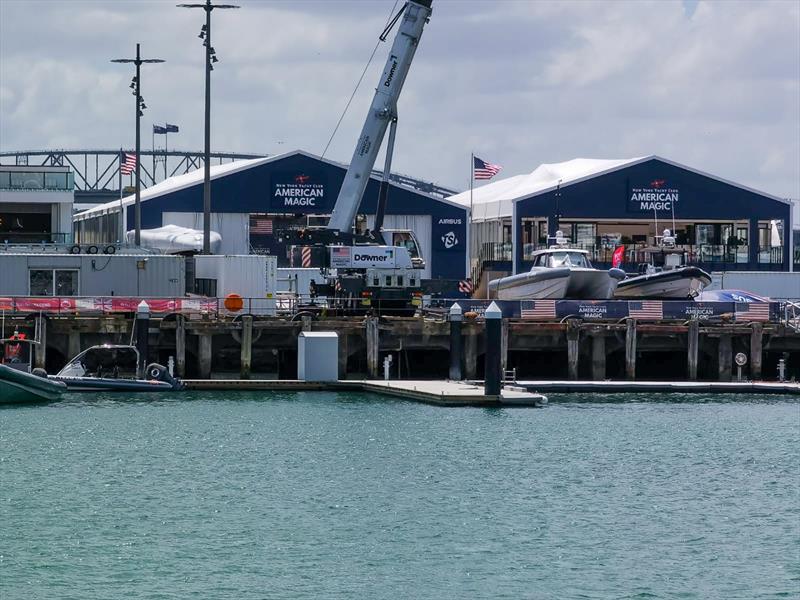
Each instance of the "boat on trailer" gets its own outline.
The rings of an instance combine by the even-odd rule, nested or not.
[[[605,270],[593,268],[588,251],[580,249],[569,248],[566,240],[563,236],[557,235],[555,244],[549,248],[535,251],[532,258],[533,263],[529,272],[510,276],[491,281],[489,285],[489,298],[504,300],[549,299],[608,299],[612,297],[619,281],[625,278],[624,270],[616,268]]]
[[[16,332],[10,338],[0,339],[0,404],[16,404],[58,401],[67,388],[65,384],[50,380],[44,369],[33,369],[33,348],[40,342],[28,339]]]
[[[661,237],[661,245],[644,250],[648,262],[638,265],[638,275],[629,277],[619,282],[613,297],[623,299],[691,299],[700,294],[711,282],[711,275],[698,267],[685,265],[685,250],[676,247],[675,239],[667,228]]]

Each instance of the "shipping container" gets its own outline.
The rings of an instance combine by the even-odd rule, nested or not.
[[[229,255],[225,256],[209,255],[197,255],[195,259],[195,292],[211,297],[225,298],[233,293],[244,300],[242,309],[229,311],[233,313],[274,314],[276,306],[277,276],[277,260],[275,256],[257,255]],[[224,307],[224,302],[220,302],[220,307]]]

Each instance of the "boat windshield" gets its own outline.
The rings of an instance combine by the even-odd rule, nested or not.
[[[106,347],[100,346],[91,348],[72,359],[58,374],[59,376],[74,377],[123,378],[135,378],[137,367],[137,353],[133,347]]]
[[[564,252],[554,252],[548,255],[548,267],[569,267],[592,268],[591,264],[585,254],[577,252],[562,251]]]

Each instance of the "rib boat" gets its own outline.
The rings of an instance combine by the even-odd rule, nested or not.
[[[625,277],[625,272],[615,267],[609,270],[596,269],[592,266],[588,251],[555,246],[550,248],[533,252],[533,264],[529,272],[493,280],[489,284],[489,297],[502,300],[547,299],[607,299],[612,297],[619,281]]]
[[[33,346],[39,342],[27,339],[16,333],[10,338],[0,340],[0,404],[15,404],[54,401],[60,399],[61,394],[66,390],[65,384],[48,379],[45,371],[41,369],[32,369]]]

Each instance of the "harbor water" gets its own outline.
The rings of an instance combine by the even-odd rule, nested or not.
[[[0,599],[332,598],[800,598],[800,406],[796,398],[680,395],[553,396],[547,409],[445,409],[357,393],[216,393],[72,396],[54,405],[0,408]]]

